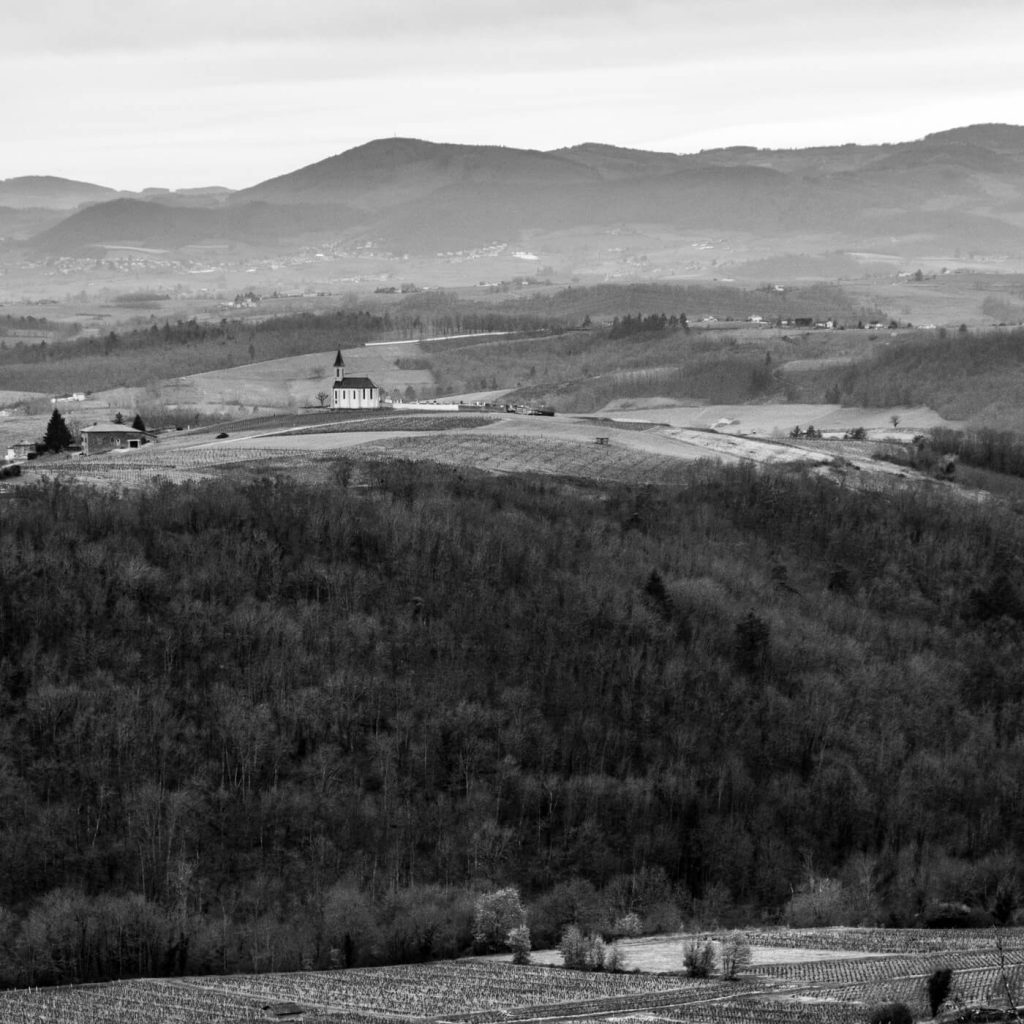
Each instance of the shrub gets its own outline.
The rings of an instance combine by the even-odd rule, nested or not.
[[[602,937],[596,934],[584,935],[576,925],[569,925],[563,933],[559,946],[563,959],[564,966],[568,969],[588,971],[621,970],[621,956],[615,946],[608,947]]]
[[[596,935],[589,935],[584,940],[584,969],[591,971],[600,971],[604,969],[607,947],[603,939]]]
[[[615,935],[630,937],[637,937],[641,935],[643,930],[643,923],[639,915],[634,912],[630,912],[617,919],[614,925],[613,931]]]
[[[559,945],[564,965],[567,969],[582,970],[586,969],[586,941],[580,929],[575,925],[569,925],[563,932]]]
[[[525,965],[530,963],[531,940],[529,928],[524,924],[509,931],[506,942],[513,955],[512,962],[519,965]]]
[[[603,967],[604,971],[611,973],[616,973],[624,970],[624,959],[620,949],[616,942],[607,946],[605,954]]]
[[[949,994],[951,987],[953,971],[949,968],[939,968],[930,975],[927,981],[927,990],[929,1006],[933,1018],[938,1015],[939,1010]]]
[[[897,1002],[878,1005],[871,1012],[869,1018],[869,1024],[913,1024],[913,1017],[910,1010],[904,1003]]]
[[[809,874],[807,880],[797,889],[784,908],[783,917],[788,926],[799,928],[836,926],[848,923],[849,913],[849,899],[845,888],[839,880]]]
[[[708,978],[714,973],[716,966],[716,956],[713,942],[706,940],[702,943],[699,939],[693,938],[687,945],[684,952],[683,965],[689,976],[696,978]]]

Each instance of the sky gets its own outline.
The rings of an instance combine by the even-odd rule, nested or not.
[[[0,179],[44,173],[129,190],[209,186],[246,187],[369,142],[394,135],[440,142],[491,144],[547,150],[589,141],[684,154],[727,144],[773,148],[910,141],[931,132],[976,123],[1024,123],[1024,76],[1021,72],[1024,6],[1019,0],[609,0],[79,0],[5,0],[0,18]]]

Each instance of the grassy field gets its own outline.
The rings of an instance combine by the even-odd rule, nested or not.
[[[949,1006],[1006,1006],[1004,980],[1019,1003],[1024,931],[1012,928],[1000,935],[1007,967],[1003,971],[992,936],[989,932],[812,929],[747,932],[753,960],[736,980],[690,978],[682,971],[683,953],[694,936],[680,935],[621,941],[626,973],[589,973],[564,971],[558,951],[535,952],[532,965],[516,966],[503,957],[348,970],[130,981],[88,986],[0,992],[0,1019],[9,1024],[232,1024],[266,1019],[265,1007],[294,1002],[307,1020],[329,1022],[411,1021],[438,1024],[498,1024],[503,1021],[577,1020],[764,1024],[845,1024],[864,1020],[870,1008],[883,1002],[904,1001],[917,1020],[930,1017],[925,980],[932,971],[947,966],[955,972]],[[707,935],[710,940],[720,949],[723,936]]]

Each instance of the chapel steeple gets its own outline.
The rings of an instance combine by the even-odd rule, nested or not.
[[[336,381],[340,381],[344,379],[344,362],[339,348],[333,365],[334,365],[336,373]]]

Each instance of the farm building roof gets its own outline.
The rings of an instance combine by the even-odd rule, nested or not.
[[[369,377],[346,377],[341,380],[336,380],[332,383],[334,389],[344,388],[357,389],[376,388],[376,386]]]
[[[82,428],[82,433],[115,433],[140,435],[148,433],[128,425],[123,425],[111,423],[109,424],[95,424]]]

